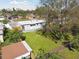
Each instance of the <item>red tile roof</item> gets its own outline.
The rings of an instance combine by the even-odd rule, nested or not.
[[[20,43],[11,44],[13,45],[6,46],[2,48],[2,59],[14,59],[14,58],[22,55],[28,53],[28,51],[25,47],[22,42],[18,42]]]

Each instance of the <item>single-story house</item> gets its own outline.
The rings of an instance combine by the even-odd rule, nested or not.
[[[2,52],[1,50],[2,54],[2,59],[25,59],[23,58],[27,59],[30,59],[31,58],[31,54],[32,50],[29,46],[25,41],[21,41],[23,42],[14,43],[10,45],[2,47]]]
[[[3,23],[0,23],[0,42],[4,42],[3,37],[3,31],[4,27]]]
[[[28,32],[37,30],[42,29],[43,25],[45,25],[45,20],[41,20],[33,19],[34,20],[22,21],[15,22],[11,22],[7,24],[4,25],[8,28],[11,29],[17,26],[21,27],[23,32]]]
[[[41,20],[33,19],[34,20],[22,21],[17,22],[18,24],[22,26],[24,32],[34,31],[37,30],[42,29],[43,25],[45,25],[45,20]]]

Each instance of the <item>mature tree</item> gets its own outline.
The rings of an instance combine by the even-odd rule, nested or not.
[[[36,11],[35,9],[35,14],[41,16],[39,17],[44,17],[48,11],[48,8],[41,6],[42,7],[37,7]]]
[[[77,7],[77,5],[76,0],[41,0],[41,4],[46,7],[48,8],[47,16],[46,20],[47,20],[46,26],[43,27],[47,27],[44,29],[47,30],[46,33],[48,30],[52,30],[53,26],[52,28],[53,24],[54,22],[58,27],[59,25],[60,29],[63,27],[64,29],[63,25],[64,26],[68,27],[66,25],[69,20],[71,20],[71,18],[70,14],[69,14],[71,10]],[[61,31],[62,31],[63,30],[61,30]]]
[[[41,0],[42,5],[48,8],[48,12],[47,13],[48,17],[46,19],[47,21],[45,26],[44,27],[43,34],[47,34],[46,35],[51,37],[55,39],[56,40],[64,39],[65,42],[63,42],[67,44],[65,46],[69,48],[71,51],[72,49],[73,48],[78,49],[79,48],[78,44],[79,42],[77,37],[79,37],[76,35],[79,35],[78,31],[79,33],[79,15],[78,17],[79,13],[79,10],[78,12],[79,7],[77,3],[76,4],[76,0]]]
[[[50,13],[54,11],[56,15],[56,17],[53,17],[52,20],[56,19],[55,20],[57,19],[60,25],[61,24],[65,23],[66,18],[68,18],[68,16],[67,16],[70,10],[76,7],[77,3],[76,4],[76,0],[41,0],[41,4],[42,2],[43,6],[48,7],[48,13],[49,11],[48,16],[48,20],[49,18],[48,22],[50,20],[49,17],[50,15],[51,17]],[[68,13],[67,14],[67,12],[68,12]],[[52,15],[53,15],[53,14],[52,13]],[[57,21],[56,20],[56,22],[57,22]]]
[[[2,15],[5,16],[6,16],[7,10],[6,9],[2,9]]]

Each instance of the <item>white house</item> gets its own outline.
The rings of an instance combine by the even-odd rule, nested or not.
[[[15,22],[11,22],[7,24],[4,25],[8,28],[11,29],[12,29],[17,26],[21,26],[23,30],[23,32],[28,32],[37,30],[42,29],[43,25],[45,25],[45,20],[40,20],[32,19],[34,20],[22,21]]]
[[[10,45],[2,47],[2,59],[23,59],[21,58],[30,59],[31,58],[31,54],[32,50],[29,46],[25,41],[21,41],[23,42],[14,43]]]
[[[0,23],[0,42],[4,42],[3,37],[3,31],[4,27],[3,23]]]
[[[45,20],[35,20],[37,19],[33,20],[23,21],[19,21],[18,24],[22,26],[24,32],[34,31],[37,30],[42,29],[43,25],[45,25]]]

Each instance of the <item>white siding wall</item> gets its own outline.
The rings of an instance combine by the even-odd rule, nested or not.
[[[17,57],[13,59],[22,59],[23,57],[30,58],[30,52],[29,52],[25,54]]]
[[[26,32],[31,31],[37,30],[42,28],[43,26],[44,25],[38,24],[39,25],[36,24],[32,26],[31,25],[31,24],[27,25],[24,25],[24,28]]]
[[[45,25],[45,21],[43,20],[32,20],[30,21],[23,21],[17,22],[14,24],[18,24],[18,25],[23,27],[23,32],[29,32],[37,30],[42,29],[43,25]],[[12,29],[12,24],[11,26],[8,22],[8,24],[5,24],[5,28],[6,27],[10,29]]]

